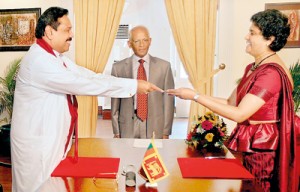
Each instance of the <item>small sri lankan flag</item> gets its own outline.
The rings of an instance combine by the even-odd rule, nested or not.
[[[141,168],[140,167],[139,173],[143,179],[150,182],[152,184],[167,177],[169,174],[154,144],[154,140],[152,138],[151,141],[145,153]]]

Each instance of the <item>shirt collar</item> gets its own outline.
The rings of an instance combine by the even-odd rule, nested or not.
[[[58,57],[63,57],[63,54],[60,53],[53,49],[53,51],[57,58]]]
[[[136,62],[137,62],[141,59],[143,59],[148,65],[150,61],[150,57],[149,54],[147,54],[142,58],[139,57],[134,54],[133,57],[133,61]]]

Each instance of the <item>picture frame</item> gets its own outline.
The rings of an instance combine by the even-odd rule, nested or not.
[[[280,11],[285,14],[289,18],[289,22],[291,27],[291,32],[287,42],[285,46],[285,48],[299,48],[300,46],[300,3],[292,2],[290,3],[269,3],[265,4],[265,9],[276,9]]]
[[[22,9],[0,9],[0,51],[27,51],[31,45],[35,42],[35,30],[38,19],[41,14],[41,8],[26,8]]]

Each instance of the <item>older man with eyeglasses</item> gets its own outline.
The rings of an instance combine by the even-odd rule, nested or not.
[[[174,98],[163,93],[151,93],[147,94],[137,94],[131,98],[112,98],[111,103],[113,132],[115,138],[151,138],[153,133],[154,132],[157,139],[168,139],[171,134],[174,114]],[[146,80],[165,90],[174,87],[174,82],[170,62],[151,56],[148,51],[151,44],[151,40],[148,29],[143,26],[137,26],[132,28],[129,34],[128,46],[133,50],[134,54],[130,57],[115,63],[112,68],[112,75],[118,77],[138,79]]]

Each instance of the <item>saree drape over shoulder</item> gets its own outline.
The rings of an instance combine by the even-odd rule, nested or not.
[[[276,151],[275,177],[278,184],[278,191],[283,192],[293,192],[298,190],[298,176],[296,166],[296,137],[294,125],[294,110],[292,92],[292,86],[283,68],[279,65],[275,63],[269,63],[261,66],[254,71],[248,76],[247,75],[251,67],[251,64],[246,67],[245,73],[237,89],[237,104],[241,101],[244,96],[249,93],[257,96],[263,99],[265,103],[261,108],[246,121],[238,124],[231,134],[227,147],[235,151],[253,153],[264,151]],[[255,121],[276,121],[279,123],[269,123],[252,125],[248,122],[252,120]]]

